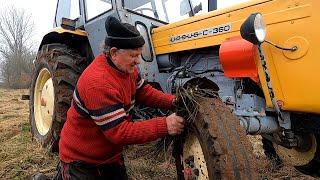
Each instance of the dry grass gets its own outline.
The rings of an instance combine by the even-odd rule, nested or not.
[[[147,151],[155,147],[155,143],[151,143],[146,145],[138,145],[127,147],[125,151],[125,160],[127,167],[127,171],[131,179],[139,180],[143,179],[166,180],[175,179],[176,175],[175,165],[174,164],[174,160],[170,154],[170,152],[163,153],[156,155]]]
[[[58,159],[57,155],[51,154],[42,149],[38,145],[31,141],[30,128],[28,120],[28,101],[19,100],[22,94],[28,94],[28,90],[14,90],[0,89],[0,179],[27,179],[36,172],[45,172],[48,176],[53,177]],[[152,145],[139,146],[138,145],[129,147],[126,150],[125,156],[128,174],[133,179],[166,179],[175,179],[176,172],[173,160],[170,155],[170,153],[166,153],[168,156],[160,155],[156,157],[151,154],[147,154],[146,150],[150,149]],[[263,153],[261,141],[259,136],[251,136],[250,140],[253,144],[256,160],[261,178],[262,179],[315,179],[309,176],[306,176],[296,171],[294,168],[287,166],[277,169],[271,161],[267,160]]]
[[[19,100],[22,94],[27,94],[28,90],[14,90],[0,89],[0,179],[28,179],[33,174],[38,171],[48,173],[50,177],[54,174],[56,163],[57,165],[57,159],[55,155],[51,155],[41,148],[36,144],[31,142],[30,133],[29,131],[30,127],[28,120],[28,101]]]
[[[261,137],[262,136],[249,136],[249,140],[252,142],[255,157],[258,167],[258,169],[261,179],[267,180],[271,179],[280,180],[312,180],[316,178],[302,174],[294,168],[293,167],[284,165],[283,167],[277,167],[275,163],[275,162],[268,160],[264,154],[262,146]]]

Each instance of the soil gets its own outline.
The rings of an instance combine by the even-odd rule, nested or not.
[[[31,141],[30,127],[29,122],[28,101],[21,100],[21,95],[30,93],[28,90],[20,90],[0,89],[0,179],[28,179],[33,174],[37,172],[42,172],[52,178],[54,176],[58,158],[56,154],[52,154],[43,149],[37,144]],[[165,152],[156,156],[147,153],[149,149],[153,147],[153,144],[137,145],[126,148],[125,155],[127,169],[130,179],[166,179],[176,179],[176,173],[174,163],[170,152]],[[304,179],[315,179],[311,177],[304,175],[297,171],[292,167],[284,165],[280,168],[276,167],[272,161],[267,160],[263,152],[261,140],[261,136],[248,136],[253,148],[254,159],[260,179]]]

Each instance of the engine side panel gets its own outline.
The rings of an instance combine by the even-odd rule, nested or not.
[[[262,13],[267,25],[267,35],[266,39],[274,43],[283,47],[290,47],[297,46],[298,50],[294,52],[283,51],[265,43],[264,42],[263,47],[266,57],[267,64],[276,98],[279,102],[283,110],[301,112],[320,113],[320,94],[318,93],[320,88],[320,73],[319,69],[320,65],[320,52],[318,49],[320,40],[318,34],[320,27],[317,23],[320,18],[320,14],[317,8],[320,7],[320,1],[316,0],[272,0],[268,1],[250,1],[246,4],[233,7],[237,10],[228,9],[211,12],[205,15],[192,18],[186,20],[154,29],[152,37],[156,54],[163,54],[212,46],[219,45],[227,39],[232,37],[239,36],[239,30],[242,22],[252,13],[258,11]],[[183,34],[187,34],[191,32],[195,32],[212,27],[226,24],[231,24],[231,30],[214,36],[199,36],[190,38],[190,40],[180,40],[175,43],[170,42],[170,38]],[[264,93],[268,107],[272,107],[264,75],[258,55],[256,65],[257,63],[260,83]]]

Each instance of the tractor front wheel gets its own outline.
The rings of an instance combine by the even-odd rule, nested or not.
[[[265,154],[268,158],[272,160],[276,160],[277,165],[282,165],[283,163],[288,164],[294,166],[298,170],[303,173],[315,177],[320,177],[320,135],[311,133],[307,134],[301,135],[301,136],[307,146],[303,149],[299,148],[293,148],[289,149],[277,144],[270,141],[265,138],[262,139],[263,147]]]
[[[253,157],[252,147],[246,136],[244,129],[240,125],[239,121],[226,105],[220,100],[216,98],[206,98],[199,102],[200,109],[196,118],[190,130],[186,134],[184,139],[180,143],[176,142],[174,153],[176,160],[178,179],[211,179],[257,179]]]

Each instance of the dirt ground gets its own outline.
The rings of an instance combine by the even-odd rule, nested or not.
[[[58,159],[56,154],[51,154],[32,141],[30,137],[30,126],[28,120],[28,101],[21,100],[21,94],[28,94],[28,90],[17,90],[1,89],[0,87],[0,179],[29,179],[31,175],[37,172],[41,172],[45,173],[50,177],[54,176]],[[127,169],[130,179],[157,179],[162,180],[171,179],[175,179],[175,167],[170,153],[165,153],[156,157],[151,154],[146,154],[147,148],[148,150],[152,145],[137,145],[128,147],[125,154]],[[301,174],[293,168],[289,166],[285,166],[279,169],[276,168],[271,161],[267,160],[263,153],[261,140],[261,136],[250,136],[249,138],[253,146],[255,159],[257,163],[261,179],[283,179],[287,180],[292,179],[315,179],[311,177]]]

